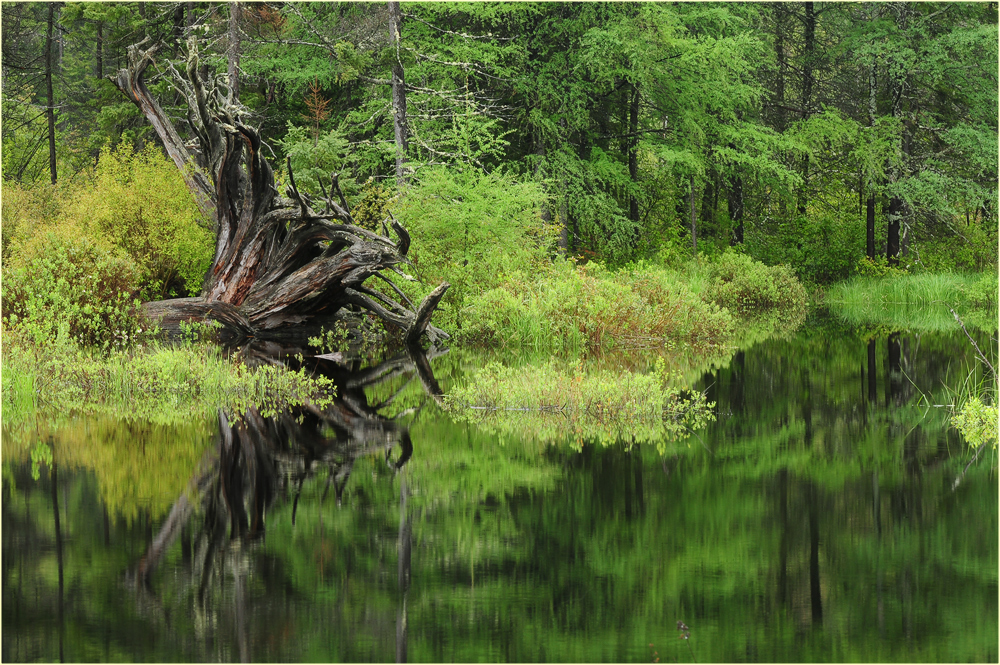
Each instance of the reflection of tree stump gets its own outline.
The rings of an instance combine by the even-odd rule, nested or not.
[[[128,48],[129,66],[112,77],[113,82],[145,114],[193,193],[205,217],[213,221],[217,237],[215,257],[204,283],[201,297],[148,303],[144,310],[165,332],[177,334],[183,321],[215,321],[221,324],[223,337],[241,339],[279,334],[282,329],[342,311],[371,314],[392,329],[398,329],[409,342],[427,334],[432,343],[448,336],[428,322],[449,285],[443,282],[417,308],[382,271],[390,270],[410,280],[397,266],[405,262],[411,239],[405,229],[393,219],[390,225],[399,240],[392,241],[383,222],[383,236],[356,226],[334,173],[321,207],[297,190],[289,162],[290,185],[284,198],[275,190],[273,170],[261,153],[261,136],[243,123],[244,109],[227,95],[224,81],[211,79],[200,63],[194,39],[190,41],[185,78],[167,62],[188,105],[188,123],[197,140],[190,149],[145,85],[144,72],[153,61],[156,46],[142,51],[143,42]],[[388,290],[384,292],[364,285],[372,275],[381,279]]]
[[[204,462],[174,506],[135,569],[139,580],[147,585],[158,564],[196,512],[204,517],[195,536],[196,566],[201,566],[198,597],[202,598],[217,565],[217,554],[226,551],[231,540],[253,540],[264,534],[266,512],[278,497],[294,492],[292,517],[293,523],[303,482],[325,468],[329,474],[322,501],[332,485],[339,506],[356,459],[379,452],[393,468],[400,469],[414,452],[408,428],[381,413],[391,406],[398,392],[378,404],[369,405],[365,389],[406,374],[415,375],[431,398],[441,399],[427,356],[413,348],[375,367],[354,372],[329,361],[313,360],[313,370],[333,378],[338,392],[329,408],[321,409],[313,405],[301,406],[275,417],[263,417],[256,408],[234,417],[219,410],[219,443],[212,456]],[[392,451],[398,448],[398,456],[392,461]],[[430,354],[441,354],[433,348]]]

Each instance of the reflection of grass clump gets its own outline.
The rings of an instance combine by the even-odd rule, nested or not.
[[[455,388],[446,399],[450,410],[461,418],[479,423],[502,432],[522,435],[527,432],[548,443],[572,438],[579,446],[584,439],[596,439],[606,444],[621,440],[637,442],[655,442],[659,447],[703,426],[713,418],[712,407],[699,392],[692,393],[668,385],[673,378],[666,371],[661,360],[653,373],[643,374],[602,371],[584,372],[581,366],[563,368],[551,361],[538,367],[514,368],[495,363],[488,364],[468,384]]]

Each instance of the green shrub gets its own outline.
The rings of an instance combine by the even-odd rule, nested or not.
[[[917,238],[911,245],[910,258],[914,261],[920,260],[917,265],[928,271],[958,271],[981,272],[995,271],[997,267],[997,228],[995,224],[966,223],[962,220],[956,222],[940,237]]]
[[[37,347],[43,347],[60,338],[105,349],[127,347],[136,341],[143,328],[139,307],[134,295],[139,285],[139,271],[131,260],[119,251],[66,227],[60,231],[50,230],[33,238],[3,270],[2,310],[4,327],[31,342]]]
[[[998,305],[998,281],[996,272],[990,272],[981,275],[972,281],[963,282],[959,287],[959,292],[967,304],[972,308],[996,310]]]
[[[275,141],[290,159],[296,187],[300,192],[315,197],[328,195],[331,182],[331,173],[345,171],[349,143],[341,131],[335,130],[313,136],[310,128],[303,126],[297,126],[288,121],[286,137]],[[344,176],[339,179],[339,185],[350,203],[358,189],[355,179]],[[287,178],[287,163],[282,159],[281,175]]]
[[[435,318],[437,326],[461,327],[465,324],[466,308],[470,299],[500,284],[508,273],[519,271],[534,273],[550,263],[549,256],[555,240],[555,229],[541,219],[541,208],[545,196],[536,183],[517,182],[511,176],[495,172],[487,173],[466,168],[461,171],[431,169],[422,173],[419,183],[405,193],[393,210],[414,239],[409,257],[424,283],[435,285],[446,279],[451,285]]]
[[[859,275],[866,277],[881,277],[903,275],[908,274],[908,269],[890,265],[886,256],[878,253],[873,260],[866,256],[862,257],[856,264],[855,272]]]
[[[952,423],[962,434],[971,447],[976,448],[985,444],[991,444],[996,449],[998,441],[998,407],[984,404],[979,397],[972,397],[965,402],[959,413],[952,417]]]
[[[359,195],[351,203],[351,214],[357,224],[364,228],[381,233],[381,223],[386,220],[390,210],[399,197],[394,190],[374,181],[370,178],[362,187]]]
[[[771,310],[794,312],[804,310],[807,304],[807,293],[791,269],[786,266],[767,266],[743,254],[733,251],[728,251],[720,257],[713,270],[713,281],[705,295],[706,300],[727,308],[741,316],[753,316]]]

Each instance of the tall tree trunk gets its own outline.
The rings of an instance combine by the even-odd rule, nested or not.
[[[734,226],[733,233],[730,244],[734,246],[744,242],[744,229],[743,220],[744,214],[743,191],[743,183],[742,178],[738,173],[731,178],[731,183],[728,194],[728,204],[730,219]]]
[[[396,165],[395,169],[397,184],[403,185],[406,181],[404,166],[408,145],[407,111],[404,72],[401,59],[401,37],[402,19],[400,5],[397,0],[388,1],[390,38],[394,49],[394,56],[392,68],[392,101],[396,155]]]
[[[695,190],[694,177],[692,176],[689,180],[689,185],[690,189],[688,197],[689,201],[689,209],[691,233],[692,241],[693,255],[697,257],[697,221],[695,209]]]
[[[890,198],[887,214],[888,221],[887,236],[887,256],[889,264],[893,266],[898,265],[899,261],[900,239],[900,226],[905,204],[898,195],[894,195]],[[896,63],[895,73],[892,78],[892,84],[890,93],[892,97],[891,109],[893,118],[901,120],[903,116],[902,104],[906,85],[907,73],[900,65],[903,63]],[[908,10],[904,3],[892,4],[891,8],[895,13],[895,20],[898,30],[905,35]],[[908,127],[906,122],[901,122],[902,128],[902,134],[899,138],[898,149],[905,154],[909,147],[909,142],[907,137]],[[892,183],[896,183],[902,178],[903,174],[899,167],[893,167],[890,175]]]
[[[870,260],[874,261],[876,256],[875,241],[875,191],[870,191],[867,201],[866,220],[866,245],[867,255]],[[869,89],[868,110],[869,128],[874,126],[877,114],[877,60],[873,55],[869,71]],[[869,182],[868,186],[870,190],[874,190],[874,183]]]
[[[813,1],[804,2],[805,20],[802,78],[801,119],[806,120],[810,117],[812,101],[816,22],[816,15]],[[802,159],[801,171],[803,182],[802,189],[799,193],[797,207],[800,215],[805,215],[808,203],[810,159],[806,154]]]
[[[787,127],[786,108],[786,79],[788,67],[785,41],[787,10],[785,2],[777,2],[773,4],[775,57],[777,66],[774,101],[775,118],[774,119],[776,131],[780,134],[784,133]],[[779,214],[783,219],[786,214],[787,208],[785,197],[781,196],[779,200]]]
[[[230,89],[228,101],[231,105],[239,96],[239,68],[241,52],[241,33],[239,25],[242,11],[240,2],[232,2],[229,6],[229,24],[227,58],[227,66],[228,80]]]
[[[55,121],[54,112],[55,104],[53,86],[53,35],[55,19],[54,15],[56,3],[52,2],[48,6],[45,51],[45,79],[47,99],[46,115],[48,127],[49,159],[49,167],[52,185],[57,183],[56,146],[55,141]]]
[[[98,21],[96,25],[96,78],[99,80],[103,79],[104,75],[103,54],[103,21]]]
[[[900,238],[900,223],[903,210],[903,201],[898,197],[894,196],[890,198],[887,214],[888,223],[887,238],[887,257],[889,265],[896,266],[899,262]]]
[[[776,2],[774,6],[774,27],[775,33],[774,40],[777,65],[777,75],[775,85],[775,128],[779,133],[783,133],[786,127],[785,112],[786,97],[785,90],[785,81],[787,66],[785,48],[785,2]]]
[[[875,219],[876,203],[874,193],[869,193],[866,204],[866,248],[868,258],[874,261],[876,256],[875,239]]]
[[[628,162],[630,179],[632,187],[629,197],[629,218],[633,223],[638,224],[640,220],[639,213],[639,203],[635,191],[638,187],[638,121],[640,97],[638,86],[634,83],[631,88],[629,111],[629,135]]]

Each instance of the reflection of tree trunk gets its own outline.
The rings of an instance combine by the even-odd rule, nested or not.
[[[234,419],[219,411],[219,442],[175,504],[136,567],[136,577],[145,584],[177,536],[183,537],[182,551],[190,551],[190,537],[185,529],[200,503],[206,518],[198,531],[193,566],[199,573],[198,602],[203,608],[211,580],[219,564],[217,552],[226,547],[227,540],[253,540],[265,532],[265,513],[290,477],[300,484],[320,468],[328,468],[329,482],[336,486],[338,506],[356,457],[385,453],[387,463],[394,448],[399,447],[399,458],[390,464],[399,471],[413,455],[413,445],[406,427],[378,412],[392,404],[395,395],[374,406],[369,405],[365,389],[407,373],[417,375],[428,396],[439,399],[441,393],[426,356],[416,348],[411,348],[381,365],[357,373],[330,361],[313,360],[309,370],[331,378],[338,389],[332,405],[322,410],[310,404],[276,417],[263,418],[255,408]],[[400,581],[404,592],[409,580],[410,524],[405,509],[405,478],[401,500]],[[253,351],[246,357],[261,360]],[[293,518],[299,501],[296,495]],[[443,352],[431,349],[435,356]]]
[[[781,534],[779,548],[778,587],[777,592],[780,605],[784,606],[787,601],[787,578],[789,539],[788,513],[787,509],[788,495],[788,472],[786,468],[782,468],[778,473],[779,495],[779,521],[781,525]]]
[[[64,567],[62,534],[60,522],[60,515],[58,499],[58,486],[57,465],[53,462],[51,469],[52,503],[53,507],[58,577],[58,626],[59,658],[60,662],[65,662],[64,651],[65,619],[64,614]]]
[[[804,443],[807,447],[811,447],[813,440],[811,386],[809,370],[803,367],[801,374],[801,394],[803,395],[802,406],[802,415],[804,422]]]
[[[246,616],[246,595],[245,591],[247,572],[238,557],[232,560],[234,584],[234,602],[236,637],[239,655],[241,663],[250,663],[249,639]]]
[[[743,415],[745,408],[745,354],[742,349],[736,352],[730,365],[731,369],[730,375],[729,392],[729,408],[732,413],[736,415]]]
[[[888,357],[886,391],[886,406],[888,407],[900,401],[902,396],[901,393],[901,351],[899,339],[899,333],[892,333],[888,339]]]
[[[400,471],[400,518],[398,538],[398,567],[397,582],[401,598],[397,614],[396,637],[396,663],[407,663],[407,604],[411,567],[411,527],[406,504],[407,499],[406,470]]]
[[[885,635],[885,613],[883,593],[883,576],[881,564],[881,505],[879,481],[877,472],[872,472],[873,500],[873,519],[875,527],[876,539],[876,581],[877,603],[877,617],[879,636],[884,639]]]
[[[170,547],[183,530],[194,511],[195,505],[191,503],[189,496],[197,501],[202,497],[214,479],[217,467],[209,462],[207,456],[189,482],[186,489],[173,505],[170,512],[139,563],[136,570],[139,581],[148,585],[150,577]]]
[[[822,607],[819,562],[819,543],[817,495],[815,487],[810,484],[808,492],[809,498],[809,504],[808,513],[810,537],[810,557],[809,561],[810,581],[810,591],[812,614],[814,624],[822,624]]]
[[[638,507],[638,515],[643,515],[645,511],[643,479],[642,471],[643,467],[641,456],[638,447],[633,448],[634,464],[634,472],[633,476],[636,496],[636,500]]]
[[[876,354],[876,340],[873,338],[868,341],[867,350],[868,372],[868,400],[870,404],[874,404],[877,399]]]

